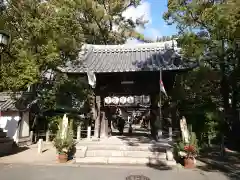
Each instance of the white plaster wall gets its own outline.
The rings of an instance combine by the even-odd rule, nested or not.
[[[16,141],[18,140],[18,123],[20,119],[19,115],[17,114],[19,113],[14,112],[9,114],[5,114],[7,115],[2,114],[0,118],[0,128],[2,128],[4,132],[8,133],[7,134],[7,137],[13,138],[15,142]]]
[[[30,135],[29,120],[29,112],[24,112],[22,116],[22,120],[20,126],[20,130],[19,135],[20,139],[22,137],[28,137]]]

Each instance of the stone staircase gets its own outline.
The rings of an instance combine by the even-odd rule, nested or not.
[[[13,147],[13,139],[7,137],[5,132],[4,132],[2,128],[0,128],[0,156],[7,154],[11,152]]]
[[[121,140],[117,137],[111,137],[104,141],[95,141],[97,142],[91,141],[79,142],[76,147],[76,152],[75,156],[76,160],[76,163],[95,164],[113,164],[136,165],[151,165],[172,166],[177,164],[174,160],[167,160],[166,151],[171,149],[171,145],[167,142],[139,142],[132,139],[127,141]]]

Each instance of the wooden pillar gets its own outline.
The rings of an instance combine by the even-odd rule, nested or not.
[[[102,111],[101,114],[100,118],[101,116],[101,133],[100,138],[104,138],[108,137],[108,121],[105,115],[105,112]]]
[[[99,138],[100,136],[100,116],[101,116],[100,112],[101,104],[101,100],[100,96],[96,96],[96,116],[95,123],[94,136],[95,138]]]
[[[50,133],[49,129],[47,129],[46,134],[46,142],[49,142],[50,140]]]
[[[157,137],[157,132],[156,123],[158,111],[157,104],[156,106],[157,102],[156,99],[156,95],[152,94],[151,97],[151,103],[150,118],[151,116],[150,121],[151,135],[156,141]]]

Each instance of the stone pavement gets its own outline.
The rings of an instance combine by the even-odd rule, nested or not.
[[[19,148],[12,153],[12,154],[1,157],[0,158],[0,163],[17,163],[36,164],[55,164],[57,163],[56,158],[56,151],[54,147],[50,144],[45,144],[43,148],[43,153],[39,154],[38,155],[37,149],[37,145],[35,144],[27,147],[23,147]]]
[[[174,179],[183,180],[232,180],[227,177],[221,173],[217,172],[204,172],[197,170],[180,170],[176,169],[168,170],[160,170],[152,168],[146,167],[137,167],[99,166],[83,166],[85,167],[79,166],[74,167],[66,166],[41,166],[37,165],[15,164],[0,164],[0,180],[11,180],[15,179],[20,180],[64,180],[68,179],[71,180],[125,180],[127,176],[132,175],[142,175],[146,176],[152,180],[176,180]]]
[[[74,173],[72,174],[78,174],[83,171],[84,168],[90,167],[94,167],[94,165],[75,164],[71,161],[65,164],[61,164],[56,161],[56,151],[54,147],[50,144],[45,144],[43,150],[44,151],[41,155],[37,153],[37,145],[33,145],[26,147],[20,148],[20,150],[13,153],[11,155],[0,157],[0,180],[7,180],[7,178],[14,179],[10,177],[16,176],[13,174],[9,174],[10,169],[14,169],[17,175],[19,170],[29,172],[28,168],[33,170],[32,179],[37,180],[39,179],[34,177],[34,173],[39,175],[40,171],[46,171],[46,179],[48,179],[48,174],[50,174],[47,169],[52,169],[53,171],[57,171],[63,168],[63,172],[64,171],[68,172],[64,169],[68,169]],[[186,178],[183,180],[189,179],[191,177],[197,180],[194,175],[200,180],[209,179],[209,177],[214,177],[211,179],[226,180],[239,180],[240,178],[239,169],[234,162],[230,163],[225,162],[228,166],[231,165],[231,170],[225,170],[220,167],[208,162],[202,163],[197,160],[197,168],[194,170],[186,170],[179,165],[173,168],[161,168],[157,167],[135,166],[130,166],[127,171],[120,170],[123,174],[130,173],[136,171],[128,171],[131,170],[140,169],[142,168],[147,175],[151,172],[150,174],[153,173],[153,178],[156,178],[158,173],[161,178],[166,176],[166,180],[177,177],[176,173],[180,173],[181,177]],[[91,176],[97,175],[93,173],[86,173],[91,170],[87,170],[82,174],[86,174],[86,177],[92,179]],[[114,166],[104,165],[104,168],[111,168]],[[24,178],[27,173],[21,174],[19,176]],[[123,169],[127,166],[118,166],[119,169]],[[108,172],[102,174],[104,179]],[[2,174],[4,174],[5,179],[2,178]],[[220,164],[220,161],[216,161],[215,162]],[[62,177],[59,177],[58,180],[61,180]],[[213,154],[211,154],[211,158],[213,158]],[[22,168],[26,168],[28,169],[20,169]],[[78,172],[77,168],[80,168]],[[107,176],[106,179],[110,179]],[[115,173],[120,173],[119,171]],[[141,173],[141,170],[138,172]],[[121,176],[123,179],[125,178]],[[100,167],[103,168],[103,166]]]

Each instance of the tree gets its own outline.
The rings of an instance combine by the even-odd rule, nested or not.
[[[140,0],[88,0],[84,1],[80,0],[49,0],[45,1],[33,0],[7,0],[7,5],[1,9],[0,26],[11,34],[12,40],[9,53],[3,54],[3,67],[1,71],[0,91],[6,90],[19,91],[31,87],[39,107],[40,105],[42,111],[55,110],[63,104],[60,101],[64,94],[70,102],[64,101],[68,106],[65,110],[73,107],[75,102],[90,104],[92,103],[92,92],[84,82],[77,77],[69,76],[58,71],[58,67],[70,62],[77,60],[76,65],[80,65],[78,54],[81,49],[82,44],[86,43],[95,44],[116,44],[123,43],[129,37],[134,37],[138,38],[142,36],[135,31],[135,27],[139,25],[143,26],[145,22],[140,18],[135,21],[124,18],[122,14],[129,7],[139,5]]]
[[[4,29],[10,33],[12,37],[12,42],[9,50],[11,57],[4,55],[3,62],[3,76],[1,83],[1,88],[18,90],[41,81],[44,74],[50,69],[55,71],[58,66],[63,64],[72,59],[76,59],[77,56],[83,42],[83,37],[81,33],[81,29],[75,17],[76,13],[66,5],[60,6],[52,1],[42,2],[42,3],[37,0],[25,0],[19,1],[13,0],[8,2],[8,4],[1,18],[4,22]]]
[[[164,19],[170,24],[176,24],[179,31],[179,42],[182,48],[184,56],[200,59],[202,66],[210,68],[213,72],[217,72],[219,74],[220,80],[215,82],[219,85],[219,90],[220,100],[218,106],[224,108],[226,122],[230,128],[228,129],[234,128],[237,118],[237,108],[239,107],[240,99],[239,90],[240,86],[239,77],[240,63],[239,49],[237,45],[236,39],[240,37],[239,31],[240,23],[239,19],[240,11],[240,2],[236,0],[206,0],[202,1],[174,0],[168,0],[168,10],[164,15]],[[229,101],[231,98],[231,104]]]
[[[77,12],[79,12],[78,21],[81,27],[82,27],[83,33],[87,43],[94,44],[121,44],[125,42],[128,37],[134,37],[138,39],[142,38],[141,34],[137,33],[135,30],[136,26],[143,26],[146,22],[140,16],[135,22],[131,19],[127,19],[123,16],[123,12],[127,10],[130,6],[136,7],[140,4],[140,0],[85,0],[87,1],[75,0]]]
[[[69,61],[76,60],[79,52],[83,43],[100,44],[114,44],[123,43],[129,37],[141,37],[135,30],[136,25],[144,25],[145,22],[138,18],[135,23],[133,20],[124,18],[122,14],[125,10],[131,6],[136,6],[140,4],[140,0],[88,0],[84,1],[80,0],[51,0],[47,1],[31,0],[8,0],[3,14],[0,18],[1,22],[0,27],[8,31],[12,37],[12,42],[10,48],[11,57],[4,55],[3,72],[0,87],[6,89],[21,89],[27,87],[32,84],[38,83],[42,80],[42,75],[46,73],[49,69],[56,71],[57,67],[64,64]]]

